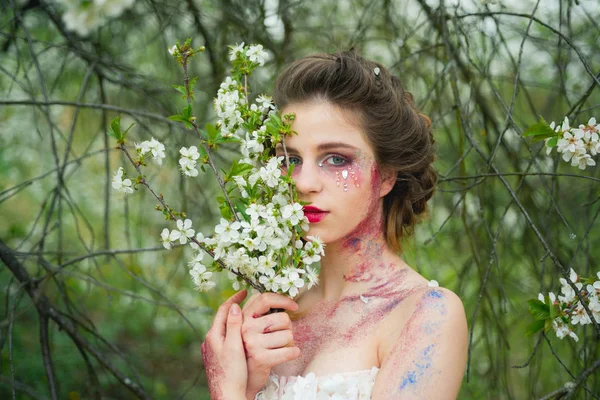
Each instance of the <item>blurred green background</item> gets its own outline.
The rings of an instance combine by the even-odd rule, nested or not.
[[[219,215],[214,199],[219,190],[210,172],[187,180],[176,169],[179,147],[197,145],[195,137],[166,119],[186,104],[171,85],[182,85],[182,72],[166,48],[191,37],[207,51],[193,59],[190,74],[199,76],[193,107],[201,126],[215,120],[211,101],[228,71],[228,44],[261,43],[270,54],[269,62],[250,79],[256,93],[271,92],[274,78],[286,63],[304,55],[353,48],[390,68],[414,95],[416,105],[431,117],[438,146],[439,187],[430,204],[430,215],[404,245],[404,259],[423,275],[456,292],[464,302],[471,334],[468,370],[459,399],[540,399],[576,379],[600,358],[597,334],[592,326],[576,329],[580,341],[558,340],[552,332],[527,338],[524,328],[532,321],[525,302],[543,291],[559,291],[560,269],[549,255],[587,277],[600,270],[599,167],[578,170],[520,134],[541,117],[558,122],[568,115],[575,126],[594,116],[599,119],[600,7],[596,0],[489,1],[389,0],[301,1],[279,0],[171,0],[105,1],[103,11],[96,11],[98,1],[7,0],[0,3],[0,241],[4,264],[0,263],[0,363],[0,399],[23,398],[50,398],[40,342],[40,327],[47,327],[59,398],[141,399],[130,389],[133,382],[151,399],[209,399],[199,346],[219,304],[233,292],[225,275],[217,277],[220,285],[211,293],[194,292],[186,263],[190,248],[163,249],[159,241],[160,230],[170,226],[154,208],[157,203],[146,189],[124,197],[110,188],[110,179],[120,165],[133,175],[134,171],[104,133],[111,119],[122,113],[122,126],[137,123],[130,133],[130,144],[155,137],[167,146],[167,157],[162,168],[150,163],[145,170],[149,180],[173,208],[183,210],[194,220],[195,228],[210,235]],[[45,296],[55,311],[72,323],[91,348],[78,348],[65,330],[40,315],[26,289]],[[596,368],[571,398],[599,398],[600,376]],[[215,154],[222,167],[238,156],[231,146]],[[32,278],[24,284],[7,266],[8,258]],[[111,363],[102,365],[94,354]]]

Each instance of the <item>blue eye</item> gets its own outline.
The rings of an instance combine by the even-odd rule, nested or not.
[[[327,164],[333,166],[339,166],[344,165],[348,162],[347,161],[344,157],[337,155],[331,155],[325,160],[325,164]]]
[[[300,159],[298,157],[290,156],[289,157],[289,162],[290,166],[292,164],[296,164],[300,163]]]

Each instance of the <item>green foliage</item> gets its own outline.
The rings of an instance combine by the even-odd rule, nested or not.
[[[150,211],[156,202],[145,190],[125,199],[107,189],[119,156],[103,132],[114,140],[141,141],[153,136],[166,143],[170,168],[148,164],[148,176],[163,192],[176,194],[170,203],[201,221],[198,231],[208,232],[229,209],[209,206],[218,190],[210,174],[186,181],[172,166],[180,147],[201,139],[220,147],[219,171],[240,156],[205,123],[217,130],[211,101],[227,72],[229,54],[223,43],[263,43],[271,56],[263,72],[250,77],[252,86],[271,93],[275,76],[288,62],[302,55],[353,48],[390,68],[431,121],[437,149],[438,186],[428,206],[428,217],[403,244],[403,257],[412,268],[457,293],[463,302],[472,333],[469,382],[464,381],[458,399],[537,399],[571,381],[600,356],[597,336],[592,329],[581,330],[579,343],[560,341],[549,330],[548,343],[526,335],[544,331],[557,309],[533,306],[539,319],[533,318],[526,300],[539,291],[557,290],[559,270],[548,255],[548,249],[562,262],[595,272],[600,258],[600,241],[597,217],[597,167],[583,173],[538,151],[544,138],[554,147],[558,137],[545,121],[561,121],[565,114],[578,124],[597,114],[600,95],[586,71],[600,64],[597,48],[599,9],[593,2],[543,3],[524,38],[530,19],[511,15],[472,15],[460,5],[441,9],[432,2],[379,2],[349,1],[282,2],[272,9],[269,2],[191,2],[142,4],[83,38],[65,29],[59,7],[30,8],[25,2],[9,2],[0,13],[3,52],[0,79],[0,239],[14,250],[30,275],[39,279],[48,273],[39,261],[41,257],[56,268],[69,260],[107,250],[120,252],[90,256],[61,269],[41,290],[61,312],[68,313],[109,343],[83,329],[79,330],[130,377],[139,381],[153,399],[208,398],[200,348],[217,306],[233,292],[225,277],[213,293],[196,293],[189,282],[185,250],[159,251],[159,233],[166,225],[160,214]],[[49,395],[39,341],[39,315],[6,267],[0,269],[4,316],[2,327],[4,375],[10,376],[8,341],[11,306],[15,305],[11,339],[15,378],[44,398]],[[60,399],[75,391],[82,398],[94,398],[85,360],[66,334],[50,323],[50,338]],[[164,45],[191,32],[211,51],[190,63],[190,90],[197,85],[187,117],[171,84],[181,83],[181,71]],[[134,396],[92,359],[105,398],[128,399]],[[172,55],[179,63],[202,50],[188,40]],[[101,103],[121,109],[116,128],[105,114],[110,111],[89,106]],[[584,382],[592,394],[600,392],[600,375],[594,372]],[[204,137],[190,137],[192,107]],[[536,21],[569,28],[560,30],[570,43]],[[13,398],[7,379],[0,386],[0,398]],[[159,117],[175,113],[180,130]],[[493,18],[501,32],[481,32]],[[268,130],[279,133],[283,121],[273,119]],[[529,221],[533,223],[549,248],[544,247]],[[533,10],[535,2],[526,0],[522,5]],[[78,98],[85,107],[68,106]],[[582,388],[571,398],[585,398]],[[65,155],[68,163],[59,177]],[[511,368],[528,361],[525,368]]]
[[[119,144],[125,143],[126,136],[129,131],[136,123],[132,123],[125,131],[121,131],[120,123],[121,115],[117,116],[119,117],[114,118],[111,122],[107,135],[116,139]]]
[[[168,117],[168,119],[174,121],[178,122],[182,122],[187,129],[193,129],[193,124],[196,118],[192,116],[192,107],[193,106],[189,105],[185,107],[184,107],[179,114],[173,115]]]

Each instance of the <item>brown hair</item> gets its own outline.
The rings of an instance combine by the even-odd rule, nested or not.
[[[379,169],[393,170],[398,174],[394,188],[384,197],[385,239],[392,249],[399,252],[401,239],[411,234],[416,223],[427,208],[426,204],[434,192],[437,176],[432,164],[434,160],[434,141],[429,118],[422,114],[414,107],[412,94],[404,90],[399,79],[378,63],[364,59],[354,51],[332,54],[316,54],[294,61],[280,74],[275,84],[274,102],[281,109],[290,104],[318,100],[325,100],[345,110],[356,113],[364,133],[374,152]]]

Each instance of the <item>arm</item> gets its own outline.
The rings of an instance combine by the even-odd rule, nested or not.
[[[406,322],[399,335],[395,335],[394,342],[382,361],[381,368],[375,382],[372,399],[376,400],[389,399],[456,399],[460,388],[466,363],[468,340],[466,318],[461,300],[451,291],[441,288],[429,289],[420,297],[412,314]]]

